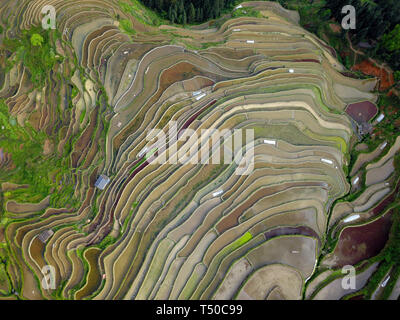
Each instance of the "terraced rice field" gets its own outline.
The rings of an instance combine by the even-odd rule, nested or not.
[[[0,257],[6,257],[7,264],[0,264],[0,297],[31,299],[328,299],[344,297],[339,280],[324,273],[338,272],[344,263],[357,263],[379,253],[386,239],[364,238],[378,228],[390,229],[391,219],[385,208],[372,212],[395,189],[393,160],[399,144],[375,155],[385,157],[367,168],[361,155],[354,173],[364,170],[367,188],[357,201],[336,202],[350,193],[351,186],[347,174],[354,135],[348,104],[371,97],[371,101],[353,107],[363,122],[377,114],[367,106],[374,105],[376,79],[360,80],[343,76],[344,69],[332,48],[299,26],[299,15],[271,2],[244,3],[262,13],[260,17],[227,18],[217,29],[204,30],[165,25],[156,27],[123,11],[116,1],[47,0],[57,11],[57,29],[49,36],[57,59],[39,88],[30,82],[30,71],[20,62],[15,62],[0,84],[0,96],[10,115],[6,129],[16,137],[17,145],[0,145],[0,169],[11,173],[3,176],[1,195],[3,206],[0,217]],[[203,130],[226,130],[231,132],[241,129],[254,131],[254,141],[235,145],[235,155],[249,149],[253,152],[252,169],[240,175],[241,164],[236,162],[212,164],[198,160],[184,164],[148,160],[150,150],[156,159],[186,155],[196,141],[189,138]],[[41,24],[42,0],[22,0],[17,9],[12,0],[3,0],[0,5],[0,15],[7,18],[5,35],[10,39]],[[170,141],[167,148],[146,139],[149,129],[159,129],[158,134],[169,132],[173,123],[177,126],[178,141]],[[24,170],[31,170],[33,178],[13,171],[20,163],[23,148],[37,159],[26,165]],[[45,264],[55,267],[55,287],[45,290],[41,284]],[[363,268],[357,276],[366,284],[376,264]],[[333,231],[339,240],[336,248],[325,249],[328,237]],[[120,28],[121,20],[129,21],[135,32],[129,35]],[[361,215],[356,227],[344,220],[356,211]],[[103,190],[95,184],[101,174],[111,179]],[[201,147],[208,152],[221,145],[218,139]],[[38,145],[17,142],[32,136]],[[0,50],[12,58],[16,55],[4,46]],[[185,129],[192,129],[190,136],[182,136]]]

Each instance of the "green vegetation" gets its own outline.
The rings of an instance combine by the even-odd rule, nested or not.
[[[57,56],[56,54],[54,42],[58,35],[57,31],[46,31],[38,27],[27,30],[23,30],[20,36],[15,39],[4,39],[4,43],[6,50],[16,53],[13,60],[8,62],[12,65],[22,62],[24,66],[28,69],[31,75],[31,79],[34,86],[39,88],[44,86],[46,80],[57,61],[59,61],[63,58]]]
[[[39,46],[41,47],[44,41],[43,37],[40,35],[35,33],[35,34],[32,35],[30,40],[32,45],[32,46],[37,47],[35,46]]]
[[[393,144],[400,133],[400,127],[396,124],[400,122],[400,112],[396,111],[400,109],[400,100],[396,95],[388,96],[382,93],[379,97],[378,105],[381,111],[382,109],[386,115],[385,119],[379,123],[375,125],[375,136],[368,135],[364,138],[363,142],[367,144],[369,148],[369,151],[372,151],[385,141],[391,144]]]
[[[86,113],[86,108],[82,110],[82,112],[80,116],[80,123],[82,123],[85,117]]]
[[[382,47],[391,52],[395,51],[400,50],[400,24],[398,24],[392,31],[384,35],[381,42],[382,46]]]
[[[243,245],[249,241],[253,238],[252,234],[250,232],[246,232],[243,236],[236,241],[234,243],[235,246],[239,246],[238,247]]]
[[[148,9],[144,6],[137,0],[120,0],[118,3],[123,12],[132,16],[139,21],[147,25],[155,26],[159,26],[162,21],[158,15],[153,11]],[[127,20],[120,20],[121,28],[126,32],[131,33],[135,33],[135,31],[132,27],[131,23]]]
[[[262,17],[262,14],[258,11],[250,7],[246,8],[241,8],[237,9],[232,12],[232,18],[236,18],[244,16],[248,16],[260,18]]]
[[[393,290],[400,275],[400,269],[399,265],[395,265],[397,266],[394,266],[392,271],[391,272],[391,280],[393,280],[389,282],[385,288],[383,293],[380,299],[385,300],[387,300],[390,296]]]
[[[116,241],[115,237],[107,236],[96,246],[103,250],[109,246],[115,243]]]
[[[19,184],[28,184],[30,188],[16,190],[6,195],[12,200],[26,202],[37,202],[51,194],[51,205],[65,206],[67,203],[74,204],[73,195],[74,187],[71,185],[63,188],[58,192],[52,192],[53,189],[60,186],[59,181],[70,174],[68,163],[68,158],[59,158],[55,156],[47,157],[43,155],[43,145],[47,137],[44,132],[38,132],[31,127],[27,122],[24,127],[17,124],[14,118],[9,115],[7,106],[4,102],[0,100],[0,127],[5,127],[0,132],[0,147],[3,151],[12,155],[12,162],[14,166],[9,170],[0,170],[0,181],[8,181]],[[52,180],[56,176],[60,178]]]
[[[400,70],[400,47],[399,43],[400,37],[400,2],[397,0],[372,0],[368,1],[358,0],[352,0],[351,3],[355,8],[357,13],[357,26],[356,30],[351,30],[352,41],[356,43],[363,41],[368,41],[376,44],[366,51],[369,56],[374,56],[389,63],[396,70]],[[344,16],[341,12],[342,7],[349,4],[349,0],[325,0],[325,4],[324,9],[329,9],[332,15],[327,18],[335,18],[336,21],[340,22]],[[342,33],[346,32],[343,29]]]
[[[133,28],[131,21],[125,19],[120,21],[120,26],[123,31],[128,34],[135,35],[136,33],[136,32]]]
[[[386,263],[398,265],[400,265],[400,211],[398,207],[394,209],[394,213],[393,224],[392,229],[391,236],[386,247],[385,248],[382,254]],[[398,196],[396,201],[400,200],[400,197]]]

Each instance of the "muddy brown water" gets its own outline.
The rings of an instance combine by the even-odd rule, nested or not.
[[[400,178],[397,183],[396,189],[383,200],[381,201],[379,205],[375,207],[372,211],[373,215],[375,216],[379,214],[385,210],[391,203],[393,203],[396,197],[400,190]]]
[[[40,241],[38,237],[36,237],[32,242],[29,250],[31,255],[32,259],[36,261],[41,268],[45,265],[46,265],[46,263],[44,259],[45,244]]]
[[[89,147],[95,128],[96,128],[98,112],[98,108],[94,109],[96,110],[93,110],[90,116],[90,121],[89,125],[84,132],[79,138],[75,144],[74,143],[74,148],[73,152],[71,156],[72,162],[72,168],[76,168],[78,164],[78,161],[85,148]]]
[[[278,186],[268,187],[262,189],[256,192],[246,201],[237,208],[235,209],[217,224],[216,228],[219,234],[221,234],[231,228],[235,227],[238,223],[239,218],[242,214],[259,200],[263,198],[282,191],[289,188],[294,187],[304,187],[315,186],[322,187],[323,185],[322,183],[314,182],[297,182],[293,183],[288,183],[282,184]]]
[[[90,296],[100,285],[102,280],[99,269],[98,264],[98,259],[100,254],[102,250],[95,248],[90,248],[84,254],[87,261],[90,267],[87,277],[87,282],[85,286],[81,290],[77,292],[76,297],[77,300],[81,300],[86,297]]]
[[[288,227],[279,227],[268,231],[264,233],[264,234],[266,241],[271,239],[277,237],[284,235],[300,235],[312,237],[318,239],[319,239],[319,246],[321,246],[321,242],[318,235],[314,230],[309,227],[305,226],[301,226],[295,227],[290,226]]]
[[[339,242],[335,250],[334,255],[337,258],[335,268],[340,268],[346,265],[354,265],[362,261],[376,256],[384,247],[389,237],[390,230],[392,225],[392,218],[393,212],[389,212],[376,221],[375,221],[366,225],[346,228],[341,234],[340,237]]]
[[[374,103],[368,101],[364,101],[362,102],[354,103],[347,106],[346,111],[347,114],[353,118],[356,122],[360,124],[365,122],[369,122],[377,113],[378,109]]]

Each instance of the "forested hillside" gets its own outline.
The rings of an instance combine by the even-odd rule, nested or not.
[[[342,12],[342,8],[347,5],[352,5],[356,8],[357,22],[355,30],[350,30],[350,34],[353,42],[358,43],[364,41],[372,42],[372,48],[370,48],[368,54],[376,57],[390,64],[393,69],[396,70],[396,78],[400,79],[400,0],[323,0],[319,1],[311,0],[275,0],[288,9],[298,10],[302,17],[303,26],[315,32],[318,27],[329,20],[335,20],[340,23],[344,16]],[[173,23],[186,24],[200,23],[212,19],[218,18],[226,9],[232,9],[235,5],[241,2],[237,0],[140,0],[147,6],[155,10],[164,18],[168,19]],[[342,30],[343,35],[347,30]]]
[[[345,5],[351,4],[356,8],[357,20],[356,29],[351,31],[354,42],[367,41],[372,41],[374,45],[371,53],[376,54],[381,58],[391,64],[394,69],[399,70],[400,68],[400,0],[327,0],[325,8],[329,9],[332,17],[339,22],[343,17],[341,10]]]
[[[223,10],[229,8],[233,8],[235,0],[142,0],[143,3],[149,7],[156,10],[160,14],[172,22],[181,24],[202,22],[211,19],[219,17]]]

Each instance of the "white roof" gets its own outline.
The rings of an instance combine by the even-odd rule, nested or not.
[[[196,96],[202,93],[202,91],[200,90],[198,91],[196,91],[191,94],[194,96]]]
[[[380,114],[378,118],[377,117],[377,122],[381,122],[385,117],[385,115],[384,114]]]
[[[50,237],[54,234],[53,230],[49,229],[47,230],[45,230],[41,232],[38,236],[39,240],[43,243],[46,243]]]
[[[237,28],[232,30],[234,31],[232,32],[237,32],[242,30]]]
[[[253,40],[247,40],[247,43],[249,44],[253,44],[256,42]]]
[[[196,97],[196,99],[197,101],[205,97],[207,95],[204,93]]]
[[[212,194],[214,198],[215,197],[216,197],[222,194],[223,192],[223,190],[218,190],[220,191],[215,192]]]
[[[382,150],[387,146],[387,142],[385,142],[381,145],[380,149]]]
[[[333,164],[333,161],[331,160],[322,158],[321,161],[328,164]]]
[[[264,142],[264,144],[267,144],[276,146],[276,140],[271,140],[265,139]]]
[[[143,149],[141,149],[143,150],[139,152],[138,157],[140,158],[147,152],[148,148],[146,147]]]
[[[95,188],[96,187],[101,190],[104,190],[106,186],[107,186],[110,181],[110,178],[105,175],[100,175],[95,184]]]
[[[381,286],[383,287],[387,287],[386,286],[391,277],[390,276],[389,274],[384,281]]]
[[[349,217],[344,220],[345,223],[351,222],[359,219],[360,217],[360,215],[353,215]]]
[[[294,69],[289,69],[289,73],[294,73]]]
[[[357,184],[360,178],[358,177],[353,181],[353,185]]]

